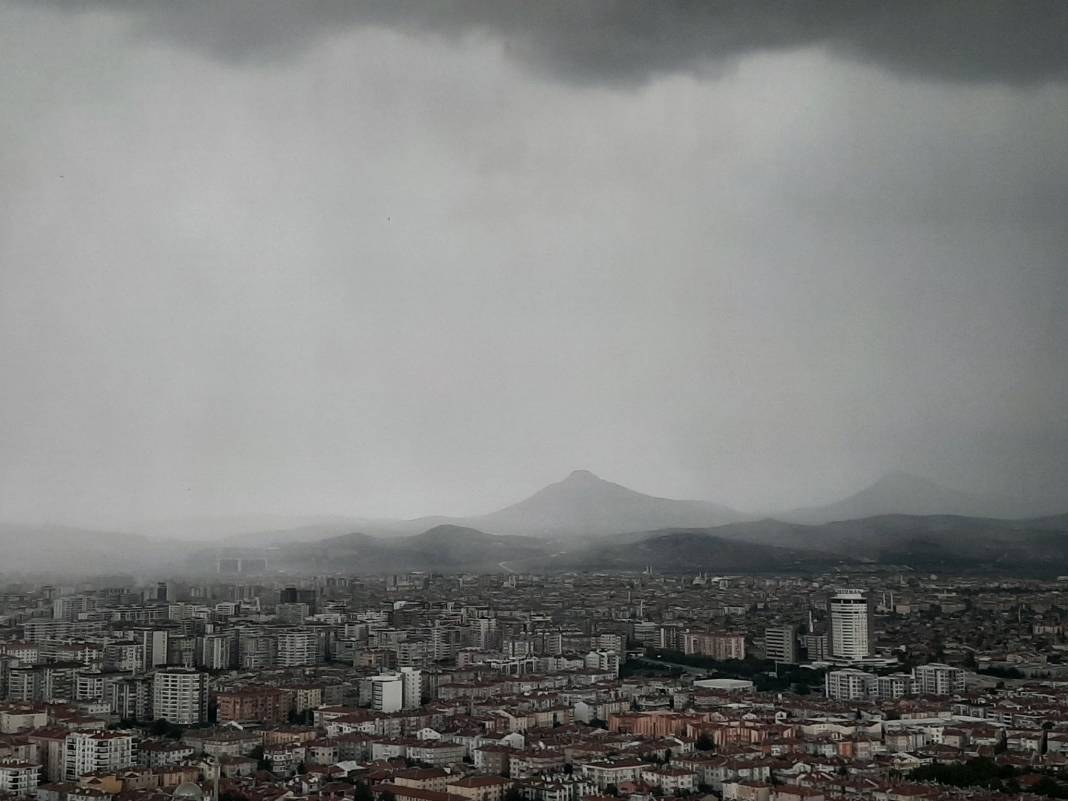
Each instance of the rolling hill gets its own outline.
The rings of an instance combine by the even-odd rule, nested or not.
[[[546,555],[546,542],[522,537],[493,535],[471,528],[444,524],[410,537],[381,538],[359,533],[328,538],[314,543],[294,543],[271,550],[270,558],[274,569],[311,572],[350,572],[356,574],[377,574],[403,572],[413,570],[471,572],[508,572],[501,562],[532,559]]]
[[[813,525],[786,523],[774,519],[726,525],[703,530],[704,534],[729,542],[748,544],[872,564],[902,565],[924,570],[949,571],[1023,570],[1042,573],[1068,571],[1068,517],[1015,521],[947,515],[885,515]],[[633,547],[637,544],[656,540],[663,532],[650,532],[644,535],[626,535],[616,544],[620,547]],[[702,554],[696,550],[692,555],[695,567]]]
[[[717,528],[707,529],[685,529],[650,532],[643,535],[625,536],[617,542],[607,541],[574,551],[555,554],[537,561],[520,563],[519,567],[549,571],[574,570],[599,571],[634,571],[649,567],[658,572],[790,572],[806,569],[822,569],[853,560],[804,548],[790,548],[728,539],[716,535]]]

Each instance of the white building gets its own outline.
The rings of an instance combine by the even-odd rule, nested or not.
[[[297,629],[277,634],[277,666],[282,667],[287,667],[316,664],[324,660],[324,640],[319,631],[308,629]]]
[[[832,658],[848,660],[858,660],[872,654],[872,643],[873,633],[871,606],[863,590],[851,589],[837,591],[828,601],[829,621],[829,642]]]
[[[888,700],[917,694],[917,682],[912,675],[904,673],[896,673],[877,677],[877,695],[879,699]]]
[[[840,670],[829,671],[825,678],[825,691],[828,698],[839,700],[855,700],[866,699],[876,696],[878,689],[878,681],[875,675],[861,670],[849,668]]]
[[[372,693],[372,708],[377,711],[389,713],[401,710],[404,706],[404,681],[400,674],[384,674],[371,677]]]
[[[963,693],[966,687],[965,669],[939,663],[932,663],[916,667],[913,672],[917,685],[917,692],[926,695],[951,695]]]
[[[619,676],[620,662],[620,658],[618,653],[614,651],[594,650],[585,655],[584,662],[587,669],[606,672],[610,672],[615,676]]]
[[[132,735],[120,732],[106,731],[96,732],[73,732],[67,735],[64,742],[64,776],[67,781],[75,781],[84,774],[99,771],[117,771],[132,767],[134,763],[134,747]]]
[[[400,671],[402,682],[402,701],[403,709],[409,710],[416,709],[421,706],[422,700],[422,675],[420,670],[409,667],[402,667]]]
[[[17,796],[24,797],[34,795],[39,782],[42,766],[13,759],[1,759],[0,764],[0,792],[12,793]]]
[[[236,643],[233,636],[228,634],[205,634],[199,643],[198,664],[207,670],[222,670],[230,668],[236,661]]]
[[[626,640],[624,636],[616,633],[602,633],[591,638],[591,649],[598,650],[613,651],[619,654],[625,653]]]
[[[195,725],[207,720],[208,708],[208,674],[196,670],[181,668],[170,668],[157,671],[153,677],[153,714],[155,718],[162,718],[179,725]]]
[[[136,632],[137,642],[143,646],[144,656],[144,662],[146,669],[163,666],[167,664],[169,634],[167,630],[140,629]]]

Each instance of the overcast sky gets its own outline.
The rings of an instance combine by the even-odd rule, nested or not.
[[[990,491],[1068,507],[1068,4],[1023,2],[946,4],[936,2],[767,4],[423,2],[0,2],[0,519],[101,525],[190,515],[475,513],[496,508],[582,467],[645,492],[767,510],[831,500],[899,468],[967,490]]]

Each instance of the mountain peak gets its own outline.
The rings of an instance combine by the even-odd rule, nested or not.
[[[563,480],[568,483],[599,483],[605,481],[589,470],[583,469],[575,469]]]
[[[585,469],[576,469],[562,480],[543,488],[528,498],[499,511],[471,520],[478,528],[500,533],[546,536],[584,537],[674,527],[703,527],[736,520],[738,515],[730,509],[710,502],[661,498],[644,494],[604,479]]]

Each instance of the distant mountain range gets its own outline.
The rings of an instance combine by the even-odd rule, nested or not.
[[[576,470],[563,480],[549,485],[520,502],[488,514],[466,517],[427,517],[404,521],[369,521],[360,529],[381,536],[418,533],[441,523],[505,534],[523,535],[582,542],[605,535],[658,529],[709,527],[755,519],[726,505],[704,500],[677,500],[647,495],[601,478],[586,470]],[[966,493],[903,471],[894,471],[856,493],[833,503],[774,513],[773,518],[787,522],[813,524],[886,515],[952,515],[1011,519],[1033,517],[1042,509],[1010,498]]]
[[[296,543],[273,550],[269,557],[272,564],[294,572],[317,573],[332,573],[342,569],[361,574],[385,574],[417,570],[440,572],[504,572],[509,569],[501,564],[510,560],[538,560],[546,555],[546,541],[520,537],[493,535],[474,529],[445,524],[431,528],[421,534],[408,537],[379,538],[363,534],[349,534],[311,543]]]
[[[211,572],[219,555],[266,555],[273,570],[310,573],[343,572],[370,574],[420,570],[477,572],[523,570],[635,570],[739,572],[805,570],[852,564],[895,564],[927,570],[1020,569],[1068,573],[1068,515],[1010,519],[1023,506],[1007,501],[968,495],[904,473],[893,473],[858,493],[831,505],[796,510],[765,520],[749,520],[731,508],[707,501],[669,499],[642,494],[580,470],[515,504],[495,512],[467,518],[425,518],[403,521],[319,517],[302,520],[267,519],[268,530],[247,529],[200,543],[165,541],[129,534],[58,527],[0,526],[0,571],[11,573],[93,574],[114,573],[156,574],[176,571],[184,563],[189,573]]]
[[[420,570],[447,572],[639,571],[648,568],[661,572],[799,572],[863,565],[892,565],[933,572],[961,571],[1024,572],[1031,574],[1068,573],[1068,516],[1019,521],[939,515],[925,516],[892,515],[812,525],[795,524],[774,520],[746,522],[706,528],[670,528],[600,537],[578,547],[549,539],[489,534],[475,529],[442,524],[412,537],[378,538],[359,533],[273,549],[269,555],[273,568],[302,573],[341,572],[376,574]]]
[[[722,504],[705,500],[678,500],[648,495],[603,479],[586,470],[576,470],[562,480],[549,485],[521,501],[491,513],[464,517],[430,516],[407,520],[340,516],[291,516],[259,515],[235,517],[201,517],[145,523],[136,530],[153,538],[257,545],[312,541],[356,531],[384,537],[416,535],[438,525],[452,525],[497,533],[579,541],[622,532],[667,528],[708,527],[757,518]],[[965,493],[912,474],[896,470],[853,495],[829,504],[777,512],[770,516],[783,521],[810,524],[894,514],[921,515],[947,514],[1010,519],[1032,517],[1042,509],[1008,498]]]
[[[1007,518],[1025,517],[1034,512],[1026,504],[1004,497],[974,495],[945,487],[930,480],[900,471],[895,471],[879,479],[875,483],[855,494],[831,504],[794,510],[776,516],[784,520],[807,523],[818,523],[896,514],[915,515],[935,515],[944,514],[968,516]]]

